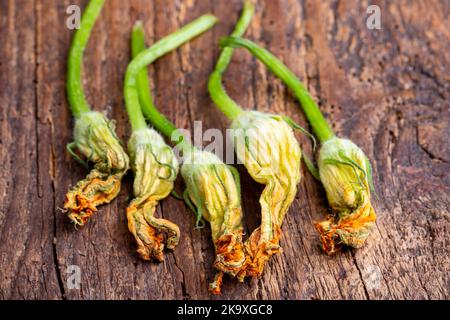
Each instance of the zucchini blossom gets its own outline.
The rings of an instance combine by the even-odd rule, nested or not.
[[[300,173],[301,151],[292,129],[282,117],[255,111],[246,111],[239,114],[233,121],[232,125],[235,148],[238,158],[245,166],[252,178],[257,182],[266,185],[260,197],[261,213],[261,224],[251,235],[245,244],[247,259],[246,270],[239,275],[241,279],[247,275],[256,276],[261,275],[265,264],[272,255],[280,251],[279,240],[281,233],[281,226],[285,215],[294,199],[300,179]]]
[[[327,254],[335,253],[341,244],[356,248],[362,247],[376,221],[376,215],[372,206],[370,189],[374,190],[372,179],[372,172],[369,160],[362,150],[349,140],[337,138],[315,102],[301,82],[284,64],[269,52],[249,40],[237,38],[225,38],[221,40],[221,46],[243,47],[250,51],[253,55],[261,61],[292,90],[301,104],[305,114],[321,144],[318,161],[318,172],[314,165],[305,159],[308,169],[323,183],[332,212],[330,216],[324,221],[317,223],[316,227],[320,234],[323,249]]]
[[[154,129],[144,128],[134,131],[128,143],[128,148],[130,156],[132,169],[135,174],[135,178],[133,188],[135,197],[130,203],[127,209],[128,228],[133,235],[138,247],[137,251],[140,257],[144,260],[152,260],[163,261],[163,255],[164,245],[168,249],[174,249],[178,243],[180,234],[178,226],[170,221],[155,217],[154,215],[158,202],[168,196],[173,189],[175,180],[178,173],[178,162],[171,148],[165,143],[163,139]],[[164,238],[161,231],[165,231],[169,234],[164,244]]]
[[[219,109],[232,121],[231,125],[234,145],[238,157],[254,180],[266,186],[260,197],[261,211],[261,224],[250,236],[245,243],[246,263],[237,277],[242,281],[247,275],[256,277],[262,274],[265,264],[273,254],[280,252],[279,240],[281,235],[281,227],[283,219],[295,196],[300,178],[300,169],[301,151],[289,122],[285,117],[261,112],[244,110],[228,96],[222,85],[222,76],[229,64],[233,53],[233,48],[224,48],[221,53],[216,64],[215,69],[209,77],[208,88],[212,99]],[[238,37],[242,35],[249,24],[253,13],[253,6],[247,2],[244,8],[244,12],[231,36]]]
[[[197,217],[196,226],[202,217],[210,223],[212,237],[216,253],[214,267],[221,272],[226,273],[234,277],[240,272],[246,260],[242,242],[243,229],[239,174],[236,169],[223,163],[216,155],[190,147],[187,151],[181,170],[181,174],[186,184],[185,197],[188,203],[192,202],[196,209]],[[220,293],[221,276],[210,284],[210,291],[216,294]]]
[[[146,66],[159,57],[175,49],[184,43],[212,27],[217,20],[212,16],[206,15],[197,19],[173,34],[162,39],[147,50],[145,46],[145,35],[141,21],[136,23],[132,32],[132,54],[133,58],[127,69],[124,88],[126,107],[133,132],[128,144],[133,170],[135,174],[134,187],[135,199],[131,201],[127,211],[128,226],[135,239],[138,247],[137,251],[141,259],[163,261],[163,254],[164,246],[169,249],[174,249],[178,243],[180,235],[179,227],[171,221],[154,217],[155,210],[159,201],[165,198],[172,192],[179,169],[178,162],[172,150],[164,141],[160,134],[152,128],[148,128],[142,111],[145,108],[154,108],[149,89],[149,81]],[[163,231],[167,232],[167,238],[164,243]],[[168,41],[174,37],[174,41]]]
[[[196,226],[199,226],[202,217],[211,224],[211,232],[215,247],[216,255],[214,266],[218,271],[214,281],[210,286],[210,290],[214,293],[220,293],[220,286],[222,282],[223,272],[233,276],[237,275],[245,261],[245,255],[243,251],[242,236],[243,229],[241,221],[242,215],[239,181],[239,176],[234,168],[226,165],[216,156],[211,153],[201,151],[195,148],[185,139],[181,139],[177,145],[183,153],[184,162],[181,168],[181,173],[187,186],[184,195],[185,202],[197,214]],[[139,104],[146,118],[151,121],[155,128],[169,138],[179,135],[178,129],[164,116],[157,109],[153,103],[148,86],[148,76],[144,68],[163,54],[173,50],[178,46],[210,28],[218,20],[210,15],[205,15],[186,26],[162,39],[149,48],[144,50],[135,57],[128,67],[125,84],[125,93],[127,108],[133,128],[145,127],[145,121],[141,121],[141,116],[137,117]]]
[[[183,152],[183,158],[187,159],[180,170],[187,186],[184,196],[185,200],[189,207],[197,213],[196,225],[198,226],[202,216],[211,224],[212,235],[216,250],[216,257],[214,265],[219,272],[210,288],[213,293],[220,293],[223,272],[235,276],[245,261],[242,242],[242,214],[238,174],[230,167],[226,165],[217,157],[211,153],[201,151],[193,147],[188,141],[181,139],[178,145]],[[204,15],[177,31],[165,37],[149,48],[141,51],[128,66],[125,83],[125,95],[128,113],[134,131],[146,127],[141,111],[159,131],[169,138],[179,134],[178,129],[164,116],[157,109],[153,103],[148,84],[148,76],[144,68],[156,59],[212,27],[218,21],[214,16]],[[166,184],[164,189],[167,195],[172,186]],[[160,139],[161,150],[166,149],[164,142]],[[174,167],[176,163],[172,162],[170,167]]]
[[[327,253],[332,253],[336,251],[336,244],[341,243],[351,247],[358,248],[362,246],[368,236],[376,218],[375,213],[370,201],[370,165],[363,151],[352,142],[346,139],[340,139],[335,137],[323,143],[319,154],[318,165],[320,177],[326,192],[329,204],[335,215],[330,216],[327,220],[317,223],[316,227],[320,234],[323,247]]]
[[[91,111],[83,92],[81,77],[81,69],[83,52],[96,19],[99,14],[105,0],[92,0],[88,5],[83,16],[80,29],[76,31],[69,54],[68,63],[67,92],[71,109],[75,118],[74,137],[74,142],[68,144],[67,149],[76,160],[85,164],[75,152],[74,148],[88,160],[94,164],[93,168],[84,180],[79,181],[66,195],[64,210],[75,226],[83,226],[89,218],[98,210],[97,206],[112,201],[120,191],[121,180],[128,168],[129,160],[115,132],[114,122],[109,120],[100,112]]]

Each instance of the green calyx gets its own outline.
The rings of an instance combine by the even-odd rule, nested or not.
[[[371,171],[367,166],[367,158],[363,151],[352,142],[350,140],[338,138],[334,138],[325,142],[322,146],[319,155],[318,163],[320,178],[325,188],[330,205],[334,210],[343,213],[348,212],[359,206],[364,199],[370,199]]]
[[[90,111],[81,114],[75,121],[74,132],[74,144],[87,160],[95,164],[95,168],[103,172],[112,172],[125,171],[128,169],[129,161],[128,157],[123,148],[115,132],[115,125],[113,121],[109,121],[101,112]]]
[[[134,193],[137,198],[145,194],[158,192],[164,194],[169,194],[173,188],[173,182],[176,178],[179,168],[178,162],[175,155],[172,150],[164,141],[160,134],[154,130],[149,128],[146,128],[134,131],[128,142],[128,148],[131,162],[131,166],[135,174],[134,187]],[[158,182],[158,186],[163,186],[164,181],[168,182],[166,188],[155,188],[156,180],[163,180]]]

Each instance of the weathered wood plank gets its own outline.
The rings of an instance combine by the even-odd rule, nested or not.
[[[1,205],[0,223],[1,227],[0,242],[2,277],[0,293],[2,298],[35,299],[42,297],[55,299],[61,297],[56,274],[52,244],[53,236],[53,208],[49,209],[52,204],[52,191],[45,188],[45,182],[41,179],[44,174],[38,171],[41,158],[39,153],[37,133],[39,122],[36,116],[36,94],[35,90],[37,57],[35,49],[36,39],[34,1],[2,1],[0,10],[2,14],[0,38],[2,44],[0,49],[1,63],[0,69],[1,97],[1,141],[0,156],[2,165],[0,183]]]
[[[262,278],[239,284],[236,280],[225,279],[222,299],[440,299],[449,298],[450,235],[450,156],[448,147],[450,111],[450,32],[447,25],[450,9],[447,1],[407,2],[378,1],[382,17],[382,30],[369,30],[366,26],[367,1],[261,0],[246,36],[275,53],[301,78],[318,101],[338,134],[353,139],[373,160],[378,197],[374,202],[378,217],[377,226],[364,248],[357,250],[346,250],[331,258],[321,252],[313,222],[323,218],[327,211],[324,191],[304,168],[298,194],[284,222],[281,242],[284,252],[274,257],[268,265]],[[65,94],[66,59],[72,33],[65,25],[67,5],[75,3],[84,8],[88,0],[0,1],[0,129],[0,237],[1,267],[0,298],[47,299],[210,299],[206,286],[214,275],[211,267],[214,255],[208,227],[194,231],[194,217],[182,202],[170,197],[162,202],[157,213],[178,223],[182,233],[179,247],[160,264],[139,261],[126,224],[125,209],[132,190],[132,174],[126,176],[119,198],[105,207],[81,230],[74,230],[60,211],[66,190],[87,173],[65,153],[65,146],[72,138],[72,121]],[[221,22],[212,30],[148,67],[156,105],[178,126],[193,131],[195,120],[202,120],[203,133],[208,128],[225,129],[230,123],[211,102],[206,89],[207,78],[219,53],[218,40],[232,30],[242,5],[241,1],[210,0],[184,1],[108,0],[100,16],[85,55],[84,79],[88,100],[95,110],[106,110],[117,122],[117,134],[126,142],[130,131],[123,101],[123,78],[130,56],[129,42],[131,27],[138,18],[144,22],[148,45],[204,13],[213,12]],[[228,93],[246,108],[287,114],[304,126],[309,127],[297,103],[282,84],[244,50],[237,50],[224,78]],[[258,200],[261,189],[240,166],[247,235],[257,226],[260,218]],[[73,264],[81,269],[81,289],[68,288],[68,269]],[[308,139],[297,135],[305,153],[313,154]],[[183,184],[180,178],[176,190],[183,191]]]

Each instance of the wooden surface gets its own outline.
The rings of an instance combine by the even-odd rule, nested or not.
[[[361,250],[346,250],[330,258],[321,252],[313,222],[323,218],[327,210],[324,191],[302,167],[303,175],[296,198],[284,223],[281,244],[285,252],[271,259],[261,279],[238,284],[236,280],[225,279],[222,299],[449,299],[450,169],[449,125],[450,77],[450,33],[448,27],[450,8],[449,1],[380,1],[382,30],[367,30],[366,23],[368,1],[259,0],[256,14],[246,36],[274,52],[306,83],[338,134],[356,142],[373,161],[378,198],[374,204],[378,217],[377,226]],[[159,206],[159,214],[178,223],[182,232],[180,244],[160,265],[139,261],[126,224],[125,209],[131,192],[132,174],[126,176],[119,198],[105,207],[81,230],[76,231],[58,208],[62,206],[65,192],[87,173],[64,149],[72,135],[72,121],[65,95],[66,58],[72,34],[65,26],[67,5],[75,3],[84,7],[87,1],[25,0],[0,0],[0,299],[208,299],[207,286],[212,277],[213,248],[208,229],[193,230],[194,217],[182,202],[170,197]],[[109,110],[109,115],[116,119],[119,136],[126,141],[130,130],[123,104],[122,84],[130,53],[129,43],[130,31],[136,19],[144,21],[148,45],[207,11],[214,13],[222,20],[213,30],[157,62],[149,68],[157,106],[181,128],[191,128],[194,120],[203,120],[203,128],[227,128],[228,122],[213,105],[206,91],[206,80],[218,55],[218,39],[231,31],[241,9],[241,1],[181,1],[108,0],[95,29],[85,55],[85,85],[88,99],[95,110]],[[243,50],[238,50],[225,77],[228,92],[244,107],[286,114],[307,126],[298,104],[284,86]],[[262,188],[250,179],[241,167],[247,235],[257,226],[259,215],[258,199]],[[78,265],[81,271],[81,289],[70,289],[67,285],[69,265]],[[298,135],[306,152],[311,152],[307,138]],[[181,180],[176,189],[182,190]]]

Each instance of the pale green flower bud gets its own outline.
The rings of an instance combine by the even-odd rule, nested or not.
[[[232,125],[235,148],[238,158],[245,166],[253,179],[266,186],[260,198],[261,210],[261,226],[254,231],[246,243],[246,250],[249,255],[246,274],[254,276],[260,276],[266,263],[271,256],[279,251],[279,238],[281,234],[281,225],[285,215],[294,199],[300,179],[300,172],[301,150],[291,127],[280,116],[254,111],[246,111],[237,116]],[[245,273],[241,273],[240,278],[245,277]]]
[[[315,224],[321,235],[322,244],[325,251],[330,254],[336,251],[336,245],[340,243],[357,248],[363,245],[370,232],[371,227],[374,225],[376,217],[370,201],[371,197],[370,191],[371,183],[371,170],[370,165],[366,156],[361,149],[349,140],[335,137],[324,142],[321,148],[318,161],[319,175],[325,189],[329,203],[335,215],[325,221]]]
[[[154,259],[159,261],[163,261],[163,253],[164,247],[172,249],[178,244],[180,233],[178,226],[170,221],[163,219],[154,216],[158,202],[169,195],[173,189],[179,167],[178,162],[171,148],[165,143],[163,139],[155,130],[148,128],[138,130],[134,131],[128,143],[128,148],[130,155],[132,169],[135,175],[134,186],[134,193],[135,199],[133,199],[127,209],[128,228],[133,235],[138,247],[137,251],[140,257],[145,260],[149,260]],[[164,245],[163,231],[167,232],[168,235]]]
[[[94,163],[96,168],[103,172],[126,171],[128,168],[129,160],[127,155],[122,147],[118,138],[115,132],[115,126],[113,121],[107,120],[105,116],[99,112],[92,111],[84,113],[75,121],[74,134],[75,143],[78,150],[90,161]]]
[[[82,114],[76,119],[74,131],[74,135],[75,141],[68,145],[68,149],[76,159],[81,161],[71,148],[74,147],[88,160],[94,164],[94,167],[85,179],[78,182],[76,186],[67,193],[64,209],[67,213],[69,218],[77,225],[82,226],[94,212],[98,211],[97,206],[103,204],[108,203],[116,197],[120,190],[121,179],[128,169],[129,160],[127,155],[123,149],[115,133],[115,128],[112,121],[108,121],[102,113],[90,111]]]
[[[188,198],[196,206],[198,215],[197,220],[202,217],[210,223],[211,227],[212,238],[215,245],[216,257],[214,265],[219,270],[234,276],[240,271],[245,261],[245,255],[243,251],[242,236],[243,231],[242,222],[242,214],[239,176],[236,169],[223,163],[218,157],[211,153],[193,149],[189,154],[185,155],[185,160],[181,169],[181,174],[186,184],[186,190]],[[220,282],[217,287],[211,288],[215,293],[220,292]]]

